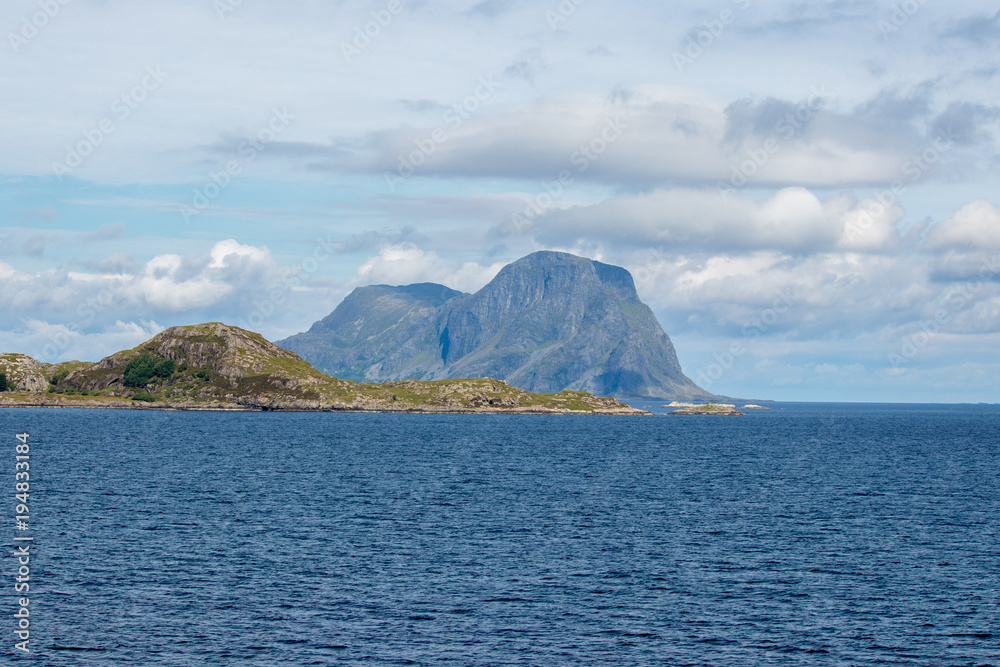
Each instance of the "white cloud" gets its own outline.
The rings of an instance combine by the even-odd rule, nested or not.
[[[132,348],[159,333],[164,328],[154,321],[116,321],[97,331],[85,333],[64,324],[30,319],[16,329],[9,331],[0,330],[0,350],[22,352],[48,364],[66,360],[97,361],[120,350]]]
[[[933,268],[922,255],[828,252],[797,254],[768,250],[745,253],[683,253],[655,252],[611,253],[610,261],[617,261],[633,271],[641,297],[663,316],[668,331],[711,336],[725,332],[739,339],[749,333],[755,338],[788,334],[802,340],[831,338],[848,339],[892,325],[898,326],[897,337],[933,318],[944,307],[947,313],[946,331],[1000,331],[1000,319],[993,314],[993,300],[1000,295],[1000,284],[986,278],[968,282],[940,281],[932,274]],[[960,299],[951,295],[957,289],[964,296]],[[753,324],[768,319],[764,328]]]
[[[728,336],[788,293],[795,304],[765,335],[780,341],[856,341],[857,354],[877,348],[872,332],[903,336],[940,308],[949,291],[975,285],[975,292],[948,312],[948,331],[993,331],[997,325],[998,212],[995,203],[972,200],[992,192],[998,170],[996,73],[955,30],[996,11],[986,0],[970,0],[959,8],[925,3],[917,20],[882,41],[875,26],[889,11],[878,3],[754,3],[681,73],[672,57],[708,17],[703,3],[585,3],[552,31],[543,6],[525,2],[459,2],[409,3],[360,56],[347,62],[338,46],[372,18],[367,3],[243,2],[221,20],[207,0],[175,0],[167,11],[148,2],[70,2],[28,45],[0,50],[5,92],[0,118],[7,135],[0,163],[11,225],[0,231],[0,338],[14,331],[44,338],[50,331],[25,325],[30,319],[86,336],[111,336],[118,323],[173,323],[258,316],[284,335],[324,315],[355,284],[433,281],[468,291],[482,287],[504,263],[533,249],[563,248],[629,267],[672,332]],[[182,227],[174,210],[238,154],[239,143],[285,106],[296,117],[278,141],[260,152],[191,226]],[[342,241],[334,260],[291,289],[281,265],[302,265],[301,248],[319,233]],[[448,136],[393,196],[382,176],[442,126]],[[517,228],[505,223],[567,169],[574,180],[533,226]],[[111,116],[116,129],[102,138],[68,183],[49,178],[53,166]],[[167,77],[124,119],[111,106],[159,65]],[[500,85],[455,127],[442,115],[470,98],[486,77]],[[14,30],[39,9],[37,0],[0,2],[0,23]],[[818,363],[849,369],[850,359],[827,359],[819,348],[811,364],[797,361],[788,375],[807,383]],[[824,99],[791,134],[778,125],[819,89]],[[907,194],[888,206],[868,197],[901,178]],[[928,153],[939,130],[955,130],[954,146]],[[621,120],[621,136],[604,138],[608,120]],[[747,182],[722,198],[717,187],[735,179]]]
[[[864,251],[888,251],[898,246],[901,240],[897,225],[905,214],[902,208],[896,204],[890,202],[886,204],[876,198],[867,198],[842,214],[840,219],[842,231],[839,247],[845,250]]]
[[[492,177],[554,181],[565,170],[577,181],[592,181],[630,187],[675,186],[841,186],[862,183],[887,183],[899,177],[909,154],[923,149],[922,138],[909,126],[901,126],[896,134],[884,128],[865,132],[865,142],[858,141],[859,127],[870,122],[842,112],[822,109],[810,112],[818,121],[797,130],[779,120],[762,132],[732,145],[727,139],[727,102],[699,90],[663,85],[639,85],[629,88],[626,95],[609,99],[606,93],[556,95],[519,104],[509,104],[474,115],[456,128],[443,128],[443,141],[427,143],[435,127],[403,127],[371,133],[362,140],[344,137],[340,143],[346,150],[335,151],[326,143],[328,158],[313,161],[313,167],[337,171],[393,173],[403,182],[410,174],[399,165],[409,162],[416,165],[415,176]],[[796,103],[785,103],[794,112]]]
[[[358,270],[353,282],[359,285],[379,284],[402,285],[424,282],[434,282],[462,291],[471,292],[477,290],[489,282],[507,262],[499,262],[486,266],[473,262],[460,263],[444,261],[435,251],[426,251],[411,243],[386,245],[374,256],[365,261]]]
[[[266,248],[257,248],[253,246],[240,244],[234,238],[215,243],[210,253],[211,261],[208,268],[219,269],[226,267],[228,263],[233,262],[236,258],[248,260],[252,263],[267,264],[272,261],[271,252]]]
[[[926,242],[927,247],[933,249],[1000,249],[1000,212],[989,200],[981,199],[960,207],[951,218],[937,224],[929,231]]]
[[[380,250],[378,255],[371,257],[358,269],[357,276],[359,282],[369,284],[385,284],[398,285],[422,282],[430,282],[427,277],[436,272],[440,263],[440,258],[435,252],[425,252],[412,243],[386,246]]]
[[[0,327],[14,327],[25,319],[59,323],[73,331],[82,332],[110,324],[117,320],[130,321],[138,317],[158,319],[197,315],[208,309],[239,313],[262,294],[268,293],[269,286],[281,280],[280,270],[267,249],[239,244],[231,239],[216,243],[205,256],[184,256],[168,253],[151,257],[135,274],[76,271],[47,270],[34,274],[17,271],[0,261]]]
[[[163,261],[168,257],[155,258],[147,266],[146,274],[139,279],[132,290],[139,299],[155,308],[171,312],[181,311],[209,306],[218,302],[233,292],[233,286],[204,276],[186,280],[179,280],[176,275],[179,269],[179,257],[173,256],[178,260],[177,264],[164,265]]]
[[[0,280],[8,281],[19,280],[23,280],[27,278],[27,274],[22,273],[16,270],[10,265],[0,260]]]
[[[838,195],[822,201],[810,190],[800,187],[789,187],[778,191],[772,197],[758,201],[732,195],[722,196],[714,190],[660,189],[648,193],[611,198],[592,205],[581,205],[567,210],[551,211],[538,218],[536,226],[529,231],[546,244],[568,238],[603,240],[608,245],[644,245],[656,248],[711,248],[717,250],[740,250],[775,249],[798,252],[841,250],[888,251],[900,242],[895,226],[904,213],[896,206],[885,207],[874,200],[856,201],[848,195]]]

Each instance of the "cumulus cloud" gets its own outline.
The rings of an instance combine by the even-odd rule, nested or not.
[[[241,244],[232,239],[215,243],[204,256],[185,256],[169,253],[155,256],[140,265],[135,273],[119,272],[47,270],[37,273],[19,271],[0,261],[0,329],[25,332],[27,336],[37,335],[41,326],[60,327],[72,337],[103,335],[114,328],[117,322],[198,321],[210,313],[217,319],[227,315],[233,319],[251,311],[255,302],[284,280],[282,268],[275,263],[268,249]]]
[[[997,269],[984,280],[974,273],[966,280],[939,282],[931,275],[933,268],[920,256],[897,258],[878,254],[830,252],[801,256],[772,251],[758,251],[750,254],[666,253],[644,256],[640,253],[626,265],[631,267],[641,295],[671,323],[672,333],[715,337],[725,333],[735,340],[786,337],[799,341],[852,340],[885,330],[886,348],[945,314],[935,327],[943,332],[1000,331],[1000,313],[997,309],[1000,285],[990,281],[998,275]]]
[[[0,280],[8,281],[19,278],[27,275],[17,271],[10,265],[0,260]]]
[[[933,226],[927,235],[926,244],[929,249],[985,249],[996,250],[1000,249],[1000,211],[989,201],[982,199],[960,207],[952,217]]]
[[[426,251],[411,243],[385,246],[376,255],[369,258],[359,267],[354,281],[359,285],[380,284],[401,285],[425,282],[434,282],[462,291],[471,292],[476,291],[490,281],[506,263],[498,262],[485,266],[475,262],[458,263],[445,261],[434,251]]]
[[[772,197],[757,201],[723,192],[699,189],[662,189],[639,195],[627,195],[602,201],[598,203],[551,211],[537,219],[537,225],[530,230],[535,237],[548,244],[569,238],[586,238],[614,245],[731,250],[778,249],[793,252],[827,251],[841,249],[877,251],[889,249],[900,240],[894,225],[902,218],[902,209],[870,199],[858,201],[848,195],[838,195],[822,201],[807,188],[789,187],[778,191]]]
[[[144,302],[157,309],[173,312],[201,308],[214,304],[232,293],[232,286],[205,274],[189,277],[183,277],[183,259],[176,255],[161,255],[148,262],[142,275],[127,289]]]
[[[163,327],[153,321],[116,321],[95,331],[86,333],[64,324],[29,319],[13,330],[0,330],[0,350],[5,350],[21,352],[45,363],[54,363],[66,360],[97,361],[120,350],[132,348],[162,331]]]

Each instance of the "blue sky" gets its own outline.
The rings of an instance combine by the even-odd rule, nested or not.
[[[459,2],[255,0],[9,0],[0,7],[0,124],[0,350],[23,351],[45,361],[100,358],[173,325],[220,320],[252,328],[275,340],[305,329],[360,284],[435,281],[470,292],[486,284],[504,264],[540,248],[567,251],[626,267],[675,343],[685,372],[708,389],[724,394],[790,400],[1000,402],[1000,205],[998,180],[1000,14],[991,2],[793,2],[738,0],[693,3],[492,0]]]

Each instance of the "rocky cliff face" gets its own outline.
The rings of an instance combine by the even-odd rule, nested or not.
[[[464,294],[441,285],[425,283],[399,287],[380,285],[357,288],[330,315],[314,324],[309,331],[287,339],[282,346],[297,353],[319,369],[336,369],[336,377],[356,381],[377,381],[381,379],[380,374],[371,368],[373,359],[383,359],[404,348],[417,354],[417,341],[421,322],[435,315],[443,304]]]
[[[571,388],[601,395],[704,399],[712,396],[683,375],[672,344],[649,308],[639,300],[631,275],[622,268],[563,253],[538,252],[507,266],[485,287],[472,295],[456,293],[442,286],[377,287],[378,293],[356,290],[334,313],[307,332],[277,343],[296,352],[329,374],[359,379],[381,380],[495,377],[532,392],[552,393]],[[411,303],[407,295],[418,287],[422,293],[446,294],[446,298],[421,300],[420,307],[388,309],[380,305],[383,299]],[[385,315],[374,327],[365,313],[374,310]],[[401,312],[404,316],[392,326],[387,325]]]
[[[9,390],[32,392],[43,391],[49,385],[44,373],[44,366],[30,356],[17,353],[0,354],[0,373],[5,374]]]

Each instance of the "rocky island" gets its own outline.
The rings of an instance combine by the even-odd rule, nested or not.
[[[734,404],[717,403],[713,402],[704,404],[682,403],[675,402],[663,407],[672,408],[679,408],[668,414],[675,415],[704,415],[727,416],[744,416],[746,413],[739,412]]]
[[[647,415],[612,398],[600,398],[578,390],[547,394],[533,393],[492,378],[427,381],[406,380],[378,383],[366,383],[343,380],[322,373],[295,354],[270,343],[259,334],[218,322],[169,328],[134,349],[118,352],[95,364],[77,361],[45,365],[24,354],[0,354],[0,371],[7,389],[0,394],[0,407],[57,407],[198,410],[246,410],[458,413]]]
[[[709,401],[721,398],[699,387],[683,373],[673,345],[650,308],[640,300],[631,274],[624,268],[565,253],[539,251],[505,266],[491,282],[472,295],[439,284],[425,283],[402,286],[376,285],[356,288],[333,312],[306,331],[276,343],[297,354],[324,373],[359,382],[381,382],[405,379],[436,380],[493,376],[532,393],[554,394],[563,390],[584,391],[603,396]]]

